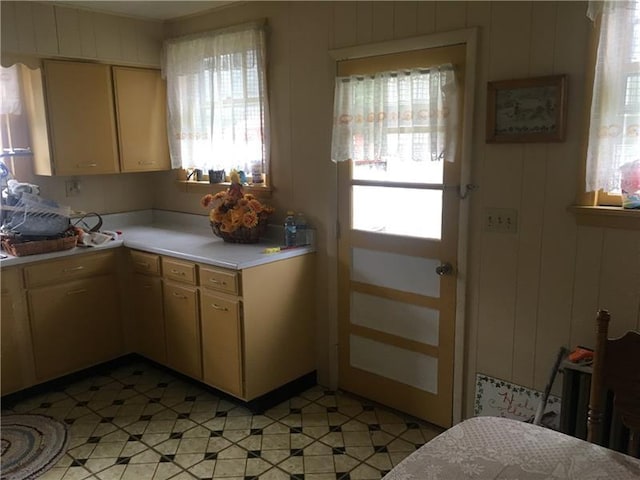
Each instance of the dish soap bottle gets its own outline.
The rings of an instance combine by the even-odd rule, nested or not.
[[[284,243],[286,247],[292,247],[296,246],[296,238],[297,232],[295,219],[293,211],[288,211],[284,224]]]

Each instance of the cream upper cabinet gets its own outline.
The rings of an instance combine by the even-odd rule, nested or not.
[[[166,124],[166,87],[158,70],[135,68],[119,67],[113,66],[113,77],[116,97],[116,108],[119,136],[121,172],[138,172],[170,169],[170,164]]]
[[[44,61],[44,70],[50,146],[53,163],[46,164],[36,161],[35,170],[36,174],[75,175],[118,173],[118,150],[110,66],[91,63],[55,61]]]
[[[157,70],[114,66],[95,63],[52,60],[43,60],[43,72],[20,67],[34,154],[34,172],[39,175],[84,175],[165,170],[170,168],[166,127],[166,89]]]

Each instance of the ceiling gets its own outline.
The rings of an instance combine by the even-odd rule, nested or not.
[[[123,15],[152,20],[166,20],[193,14],[209,10],[233,3],[232,1],[157,1],[153,0],[143,1],[77,1],[56,1],[55,3],[106,13]]]

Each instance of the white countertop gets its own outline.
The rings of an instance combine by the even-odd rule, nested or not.
[[[131,248],[201,263],[239,270],[314,252],[314,248],[310,246],[292,248],[275,253],[265,253],[265,249],[283,246],[282,243],[275,240],[280,230],[277,226],[269,231],[265,239],[256,244],[239,244],[227,243],[213,234],[205,216],[153,210],[103,216],[103,230],[118,230],[123,234],[117,239],[99,247],[77,247],[64,251],[19,257],[9,256],[5,259],[0,260],[0,267],[4,267],[63,257],[123,246]]]

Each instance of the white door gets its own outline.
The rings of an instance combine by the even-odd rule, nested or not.
[[[460,169],[460,160],[454,161],[427,161],[401,170],[391,165],[373,165],[369,162],[342,162],[339,167],[339,304],[339,387],[445,427],[452,423],[456,279]],[[454,63],[458,92],[463,92],[465,45],[447,47],[338,62],[338,76],[368,73],[414,67],[425,67],[446,63]],[[461,110],[463,96],[459,94]]]

